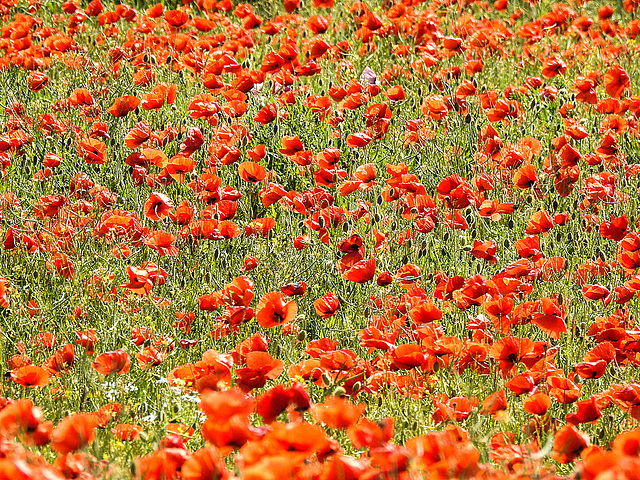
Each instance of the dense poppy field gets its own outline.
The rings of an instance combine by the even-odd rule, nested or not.
[[[640,284],[640,147],[639,1],[586,2],[438,0],[367,1],[301,0],[245,3],[211,0],[169,4],[23,0],[0,0],[0,243],[0,479],[286,479],[637,478],[640,471],[640,326],[637,322]]]

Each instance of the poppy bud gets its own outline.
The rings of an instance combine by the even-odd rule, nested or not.
[[[379,409],[382,405],[383,401],[382,397],[378,397],[378,407]]]
[[[323,372],[322,375],[322,379],[325,384],[329,385],[332,383],[331,379],[327,373],[325,372]]]
[[[334,390],[333,395],[334,395],[338,397],[343,397],[346,395],[346,391],[344,387],[340,386],[339,386]]]
[[[361,387],[361,383],[360,382],[356,382],[353,384],[352,391],[352,392],[354,395],[360,391]]]
[[[296,337],[298,341],[303,342],[305,341],[307,334],[305,330],[301,330]]]

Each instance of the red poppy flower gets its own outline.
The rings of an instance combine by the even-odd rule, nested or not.
[[[213,446],[209,446],[196,451],[187,460],[180,469],[181,475],[184,480],[207,480],[211,479],[222,480],[226,480],[231,475],[219,450]]]
[[[355,148],[359,148],[367,146],[372,140],[372,136],[366,131],[362,131],[352,134],[348,135],[346,142],[349,147]]]
[[[337,296],[332,292],[327,292],[321,297],[314,302],[314,307],[317,314],[326,319],[332,316],[336,313],[340,306],[340,302]]]
[[[7,308],[9,304],[7,292],[7,281],[5,277],[1,276],[0,277],[0,306],[4,308]]]
[[[357,422],[363,414],[366,408],[366,404],[354,404],[344,398],[334,396],[330,396],[325,399],[324,404],[317,404],[313,406],[311,412],[314,418],[317,422],[325,424],[331,428],[340,429],[346,429]]]
[[[371,280],[375,275],[376,262],[374,258],[366,259],[358,261],[345,271],[342,275],[344,279],[357,283],[363,284]]]
[[[100,165],[105,163],[106,159],[106,145],[101,141],[91,138],[85,138],[79,144],[77,150],[78,156],[84,159],[89,164],[93,164]]]
[[[605,238],[620,242],[628,232],[629,228],[629,222],[625,213],[621,217],[612,217],[610,221],[604,221],[600,224],[599,231],[602,237]]]
[[[298,311],[298,307],[295,301],[286,302],[281,292],[269,292],[261,298],[256,308],[256,318],[259,324],[265,328],[271,328],[284,323],[291,322],[296,316]]]
[[[405,99],[406,98],[406,94],[402,85],[395,85],[386,90],[385,94],[390,100],[395,101],[400,101]]]
[[[49,82],[49,78],[46,74],[37,71],[33,71],[29,76],[27,80],[27,84],[29,89],[34,92],[38,92],[47,86]]]
[[[167,173],[178,183],[183,183],[186,177],[186,174],[191,173],[195,169],[196,161],[190,156],[182,154],[178,154],[169,160],[166,166]]]
[[[309,409],[311,405],[310,400],[305,385],[299,382],[295,382],[292,386],[287,388],[282,385],[278,385],[268,390],[258,398],[257,405],[257,413],[262,416],[265,423],[272,423],[277,417],[281,413],[291,404],[297,411],[303,411]]]
[[[179,252],[178,248],[173,245],[176,239],[176,237],[168,232],[161,230],[156,230],[147,236],[144,242],[148,247],[157,251],[160,256],[176,256]]]
[[[482,408],[480,412],[483,415],[488,415],[497,416],[508,409],[507,400],[505,390],[501,390],[490,395],[484,400],[482,404]]]
[[[615,64],[609,68],[604,78],[604,83],[607,94],[613,98],[618,99],[622,97],[625,92],[630,92],[631,84],[629,75],[625,69],[618,64]]]
[[[264,167],[257,163],[253,162],[242,162],[238,167],[238,171],[240,176],[244,181],[252,183],[256,183],[261,182],[265,178],[267,173]]]
[[[592,395],[587,399],[582,401],[576,402],[577,411],[569,414],[566,417],[567,422],[575,426],[576,426],[582,423],[595,423],[603,414],[598,404],[596,396]]]
[[[412,321],[419,325],[441,320],[443,316],[443,312],[434,304],[432,300],[428,299],[420,302],[409,310],[408,315]]]
[[[105,352],[97,356],[94,362],[92,362],[92,366],[95,370],[104,375],[109,375],[115,373],[122,375],[128,373],[130,368],[130,355],[124,350],[120,349],[115,351]]]
[[[553,444],[553,452],[551,455],[552,458],[560,463],[569,463],[576,459],[581,452],[590,445],[588,435],[578,430],[572,425],[565,425],[556,433]]]
[[[521,338],[513,336],[509,336],[495,342],[491,347],[488,354],[494,359],[498,360],[501,372],[505,377],[519,361],[533,350],[534,345],[533,341],[527,338]]]
[[[290,297],[298,295],[303,295],[306,291],[308,285],[304,282],[299,282],[297,283],[290,283],[281,287],[281,291],[286,295]]]
[[[45,363],[44,365],[52,374],[57,375],[68,372],[73,366],[75,362],[75,357],[73,347],[71,343],[65,345],[54,353]]]
[[[279,150],[283,155],[291,157],[297,153],[303,150],[304,148],[300,139],[298,136],[291,137],[289,136],[284,136],[282,140],[282,146]]]
[[[550,298],[545,297],[540,299],[540,312],[534,312],[531,321],[554,338],[559,338],[561,333],[567,333],[567,326],[565,320],[566,313],[556,301]]]
[[[145,370],[143,369],[160,365],[166,356],[166,352],[160,351],[156,348],[152,346],[144,346],[142,352],[136,354],[136,358],[141,369]]]
[[[139,439],[143,429],[140,425],[128,424],[117,424],[112,430],[112,432],[116,438],[122,441],[133,441]]]
[[[51,447],[54,451],[64,455],[76,451],[93,442],[95,438],[95,429],[97,425],[97,421],[94,415],[87,413],[77,413],[64,418],[54,429],[52,434]]]
[[[546,78],[550,78],[554,77],[558,75],[563,75],[568,68],[566,63],[558,54],[554,54],[546,58],[541,74]]]
[[[185,12],[181,10],[169,10],[164,13],[164,18],[171,27],[176,29],[181,27],[185,25],[189,20],[189,15]]]
[[[376,280],[376,283],[380,286],[386,286],[390,285],[393,281],[393,276],[390,272],[386,271],[381,273],[380,274]]]
[[[11,372],[11,379],[16,383],[28,388],[43,387],[49,383],[50,376],[46,369],[39,366],[31,365],[25,365]]]
[[[116,98],[113,105],[109,107],[108,112],[117,117],[124,117],[129,113],[137,108],[141,101],[140,99],[134,96],[129,95],[125,96]]]
[[[284,362],[273,358],[269,353],[260,351],[253,351],[246,354],[246,368],[238,368],[235,372],[238,377],[236,380],[237,385],[244,391],[247,392],[255,388],[260,388],[264,386],[267,380],[272,380],[278,377],[284,370]]]
[[[523,403],[523,407],[525,411],[531,414],[541,416],[546,414],[551,403],[551,399],[547,394],[543,393],[536,393],[526,398]]]
[[[147,200],[144,206],[144,212],[146,217],[154,221],[159,221],[167,217],[173,209],[174,207],[173,201],[165,194],[158,192],[153,192]]]
[[[254,235],[259,235],[266,238],[268,234],[276,225],[276,219],[269,217],[264,218],[257,218],[251,221],[245,228],[245,235],[249,236]]]

